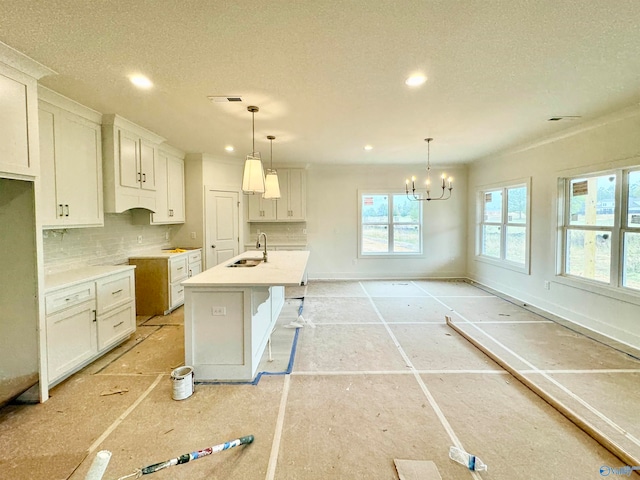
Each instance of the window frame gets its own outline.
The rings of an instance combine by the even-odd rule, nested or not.
[[[558,227],[556,276],[563,283],[597,293],[608,292],[612,297],[627,300],[633,303],[640,303],[640,289],[624,286],[625,276],[625,233],[640,234],[640,225],[634,226],[629,224],[630,193],[629,188],[629,174],[633,172],[640,172],[640,165],[632,165],[603,170],[578,173],[558,178]],[[571,225],[570,219],[571,201],[570,189],[572,180],[593,178],[607,175],[614,176],[616,184],[614,195],[615,203],[613,225],[595,225],[591,226]],[[567,273],[567,261],[568,247],[567,236],[569,230],[589,231],[598,230],[611,231],[611,250],[608,282],[601,281]]]
[[[531,177],[527,177],[488,185],[484,185],[477,188],[477,212],[476,247],[475,260],[491,264],[530,275],[531,239]],[[506,259],[507,230],[509,226],[516,227],[525,227],[525,247],[524,264]],[[508,199],[508,190],[521,187],[526,188],[525,201],[526,199],[525,211],[526,219],[524,223],[509,222]],[[484,255],[484,238],[483,234],[485,226],[500,226],[500,257]],[[502,195],[501,218],[499,222],[485,220],[485,194],[501,190]]]
[[[406,196],[406,192],[393,189],[358,189],[358,258],[397,258],[420,257],[424,255],[424,223],[422,202],[417,202],[419,211],[418,216],[419,220],[418,223],[408,222],[394,222],[393,217],[393,196]],[[363,198],[368,195],[385,195],[389,197],[388,208],[388,222],[376,224],[388,226],[389,244],[389,252],[377,252],[365,253],[362,251],[363,245],[363,225],[374,225],[371,223],[363,223],[362,210]],[[400,225],[418,225],[419,234],[419,252],[393,252],[393,232],[395,224]]]

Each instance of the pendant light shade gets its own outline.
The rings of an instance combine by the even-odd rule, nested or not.
[[[242,187],[243,193],[248,194],[263,194],[265,191],[265,180],[264,171],[260,155],[260,153],[255,151],[255,112],[259,111],[259,108],[255,106],[250,106],[246,109],[252,113],[252,153],[246,156],[244,167]]]
[[[275,138],[275,136],[270,135],[266,137],[269,139],[271,143],[270,147],[271,153],[270,163],[270,167],[267,171],[265,178],[265,192],[262,198],[269,199],[277,199],[281,197],[277,172],[272,166],[273,154],[273,147],[272,143]]]

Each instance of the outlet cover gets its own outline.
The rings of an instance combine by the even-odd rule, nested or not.
[[[140,244],[144,243],[143,242],[143,239],[142,235],[138,235],[137,239],[137,243]]]
[[[190,235],[191,239],[196,239],[196,232],[191,232]]]

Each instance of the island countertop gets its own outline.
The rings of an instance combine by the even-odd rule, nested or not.
[[[262,253],[257,251],[248,251],[211,268],[182,282],[184,287],[238,286],[242,287],[253,286],[299,286],[305,277],[306,268],[310,251],[268,251],[268,261],[260,263],[253,267],[227,267],[242,258],[262,258]]]

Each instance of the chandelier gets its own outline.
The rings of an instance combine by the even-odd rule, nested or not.
[[[432,186],[431,181],[430,150],[430,143],[434,138],[426,138],[427,146],[427,177],[425,183],[425,193],[416,193],[416,189],[415,185],[416,177],[414,176],[411,177],[411,190],[409,186],[410,179],[406,179],[405,184],[405,189],[408,199],[414,201],[448,200],[451,196],[453,185],[453,178],[448,176],[444,173],[440,176],[441,181],[439,186],[436,188],[441,188],[440,196],[436,197],[431,197],[431,190]]]
[[[265,177],[262,163],[260,153],[255,151],[255,112],[259,111],[258,106],[250,106],[246,109],[252,113],[252,153],[246,156],[244,167],[242,187],[243,193],[248,194],[263,194],[265,191]]]

